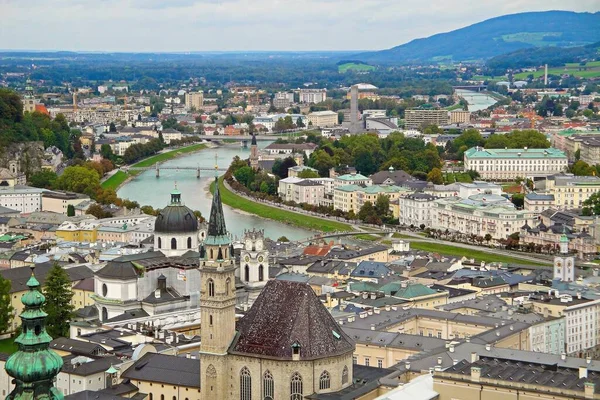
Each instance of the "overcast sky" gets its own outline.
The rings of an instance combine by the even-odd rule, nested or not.
[[[0,49],[108,51],[206,51],[233,50],[369,50],[389,48],[417,38],[455,29],[497,16],[526,11],[565,9],[565,2],[561,0],[372,0],[0,0]],[[571,11],[600,11],[600,0],[577,0],[568,2]]]

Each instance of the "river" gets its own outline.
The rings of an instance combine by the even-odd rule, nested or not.
[[[196,179],[196,170],[160,170],[160,178],[156,178],[154,169],[142,173],[121,187],[118,192],[119,197],[137,201],[140,205],[149,205],[160,208],[166,207],[170,200],[170,193],[177,182],[177,187],[182,193],[182,200],[184,204],[194,210],[199,210],[205,218],[209,219],[212,196],[207,190],[209,181],[214,180],[214,172],[202,172],[201,179]],[[274,240],[284,235],[291,240],[301,239],[314,235],[313,232],[274,221],[261,218],[231,208],[224,204],[224,211],[227,227],[234,237],[241,237],[245,229],[264,229],[266,236]],[[180,158],[165,162],[165,166],[195,167],[214,168],[216,154],[218,167],[228,167],[236,155],[243,159],[248,158],[251,150],[235,146],[225,146],[212,149],[207,149]],[[258,142],[260,148],[267,146],[270,142]]]
[[[497,100],[493,97],[486,93],[467,90],[459,89],[454,90],[458,96],[465,99],[468,103],[468,110],[472,112],[486,109],[491,106],[497,103]]]

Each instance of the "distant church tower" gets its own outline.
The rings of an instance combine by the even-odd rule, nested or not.
[[[269,252],[265,249],[264,242],[264,230],[253,230],[245,230],[242,241],[244,246],[240,253],[240,261],[239,278],[250,291],[256,288],[255,293],[250,293],[249,299],[253,300],[257,297],[261,290],[265,285],[269,277]]]
[[[212,203],[207,235],[200,251],[200,270],[201,282],[200,297],[201,319],[201,344],[200,349],[201,375],[200,379],[202,387],[201,394],[201,400],[217,400],[228,398],[225,394],[230,392],[228,385],[229,377],[227,351],[235,336],[235,307],[236,303],[235,284],[235,266],[232,255],[232,248],[230,239],[227,233],[217,179],[215,178],[216,185]]]
[[[566,282],[573,282],[575,279],[575,256],[569,256],[569,249],[568,251],[569,240],[566,233],[566,229],[563,229],[563,233],[560,238],[560,254],[554,257],[554,280],[560,280]]]
[[[33,87],[31,85],[31,80],[27,79],[25,91],[25,94],[23,98],[23,112],[29,112],[31,113],[35,111],[35,100]]]
[[[40,285],[33,273],[27,283],[29,291],[24,294],[21,300],[25,307],[23,312],[20,316],[22,321],[22,331],[15,341],[18,346],[18,351],[10,356],[6,362],[5,367],[7,374],[14,378],[15,388],[5,399],[9,400],[19,400],[23,399],[40,400],[61,400],[65,398],[53,384],[63,365],[63,360],[57,353],[49,349],[49,345],[52,339],[46,331],[46,313],[41,309],[45,302],[45,296],[39,291]]]
[[[254,170],[258,170],[259,166],[259,155],[256,137],[253,133],[252,137],[251,146],[250,161],[250,165]]]

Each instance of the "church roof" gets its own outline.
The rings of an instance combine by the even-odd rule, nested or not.
[[[181,203],[181,193],[176,188],[171,194],[171,202],[168,206],[161,210],[155,221],[155,232],[160,233],[177,233],[196,232],[198,229],[198,221],[192,210]]]
[[[225,221],[222,205],[219,187],[219,183],[217,178],[215,178],[215,189],[212,202],[207,234],[206,244],[213,245],[229,244],[229,239],[227,235],[227,231]]]
[[[238,336],[232,345],[230,352],[234,354],[242,354],[264,358],[287,359],[292,359],[292,346],[296,344],[300,345],[300,360],[318,359],[340,355],[353,351],[355,347],[353,342],[341,329],[331,315],[321,303],[311,287],[304,283],[276,280],[271,280],[267,284],[249,311],[238,323]]]

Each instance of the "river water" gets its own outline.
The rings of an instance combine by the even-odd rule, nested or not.
[[[485,93],[461,89],[456,89],[455,91],[458,96],[465,99],[468,103],[468,110],[472,112],[486,109],[491,106],[497,103],[497,100],[491,96]]]
[[[177,187],[182,193],[182,200],[184,204],[194,210],[199,210],[205,218],[209,219],[212,196],[207,190],[209,182],[214,180],[215,172],[201,172],[201,179],[196,179],[196,170],[160,170],[160,177],[156,179],[154,169],[142,173],[121,187],[118,192],[119,197],[137,201],[141,205],[149,205],[160,208],[166,207],[170,200],[170,193],[177,183]],[[266,236],[274,240],[284,235],[291,240],[301,239],[314,235],[313,232],[274,221],[261,218],[231,208],[223,204],[227,228],[234,236],[241,237],[245,229],[264,229]],[[194,167],[215,168],[215,154],[218,167],[227,168],[236,155],[243,159],[248,158],[251,150],[232,145],[205,150],[180,158],[165,162],[164,166]],[[258,142],[260,148],[267,146],[270,142]]]

